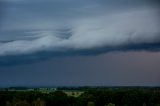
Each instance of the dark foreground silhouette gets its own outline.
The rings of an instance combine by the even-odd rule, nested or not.
[[[75,94],[74,89],[66,89],[72,93],[72,95],[68,95],[64,90],[60,89],[53,92],[44,93],[37,90],[31,91],[12,91],[6,90],[0,91],[0,106],[160,106],[160,89],[155,89],[157,88],[152,89],[136,88],[113,88],[115,89],[107,88],[102,89],[96,88],[84,88],[86,89],[81,89],[77,90],[76,88],[76,92],[77,92],[84,92],[77,96],[76,97],[76,93]]]

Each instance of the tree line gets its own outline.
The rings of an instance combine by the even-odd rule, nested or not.
[[[84,92],[84,93],[77,97],[69,96],[67,96],[67,94],[65,92],[57,90],[57,91],[49,93],[44,93],[37,91],[31,91],[27,92],[23,91],[0,91],[0,106],[160,106],[160,90],[156,90],[152,89],[153,90],[143,89],[86,89]]]

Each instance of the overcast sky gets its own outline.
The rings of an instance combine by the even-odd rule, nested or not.
[[[64,85],[73,85],[77,86],[90,85],[121,85],[160,86],[160,61],[160,30],[159,15],[160,9],[158,0],[0,0],[0,86],[30,86],[47,85],[51,86]]]

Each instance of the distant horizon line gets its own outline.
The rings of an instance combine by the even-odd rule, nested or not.
[[[86,88],[84,87],[93,88],[113,88],[111,87],[116,88],[116,87],[121,88],[125,87],[128,88],[160,88],[160,85],[154,86],[149,85],[151,86],[139,86],[141,85],[136,86],[132,85],[134,86],[129,85],[131,86],[126,85],[118,86],[95,86],[87,85],[83,85],[75,86],[77,85],[73,86],[66,86],[68,85],[64,86],[46,86],[40,85],[42,86],[0,86],[0,88],[64,88],[62,87],[67,88]]]

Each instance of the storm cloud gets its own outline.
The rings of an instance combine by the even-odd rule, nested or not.
[[[121,0],[121,3],[114,2],[109,0],[107,1],[101,0],[98,4],[96,0],[92,1],[88,0],[86,1],[74,1],[70,0],[67,2],[62,0],[57,2],[57,0],[44,2],[43,0],[39,1],[34,0],[33,2],[29,1],[21,0],[17,0],[11,1],[9,0],[5,2],[3,1],[5,4],[9,4],[3,7],[6,12],[2,18],[1,26],[0,31],[0,57],[6,56],[19,55],[29,55],[34,53],[43,52],[50,52],[54,54],[59,53],[63,54],[75,53],[79,55],[88,53],[93,54],[114,51],[142,50],[149,51],[160,51],[160,37],[159,10],[158,6],[152,2],[148,3],[142,0],[141,2],[135,1],[133,5],[131,1]]]
[[[76,86],[89,86],[87,85],[96,86],[113,86],[117,85],[124,86],[159,86],[160,84],[160,26],[159,18],[160,8],[160,4],[159,0],[0,0],[0,87],[7,86]]]

